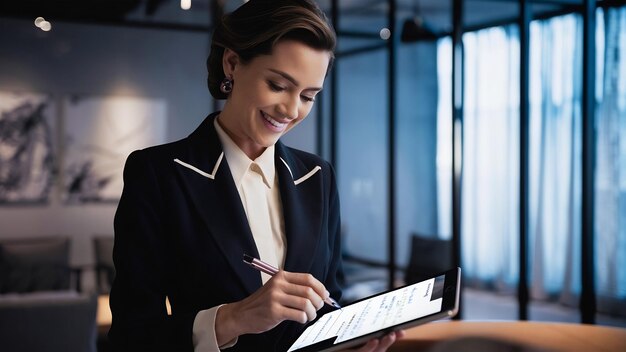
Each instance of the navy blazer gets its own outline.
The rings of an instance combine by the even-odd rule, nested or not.
[[[192,326],[197,312],[222,304],[242,300],[262,286],[260,273],[242,262],[242,254],[259,255],[239,196],[214,126],[215,113],[206,118],[190,136],[179,141],[134,152],[128,157],[124,171],[124,189],[115,216],[115,242],[113,254],[116,272],[110,298],[113,319],[108,338],[117,350],[148,351],[158,350],[179,351],[192,350]],[[287,244],[284,270],[311,274],[323,283],[335,299],[341,296],[340,281],[343,275],[340,254],[340,211],[335,177],[330,164],[315,155],[287,147],[278,141],[275,150],[276,175],[279,179]],[[240,336],[238,342],[230,351],[285,351],[303,328],[302,324],[288,321],[265,333]],[[171,316],[166,313],[166,295],[171,303]]]

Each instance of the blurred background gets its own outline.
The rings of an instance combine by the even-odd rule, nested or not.
[[[462,267],[464,288],[460,318],[580,322],[626,327],[626,174],[626,6],[622,0],[318,0],[338,33],[337,61],[310,116],[282,139],[286,144],[321,155],[334,165],[339,184],[346,277],[345,303],[456,266]],[[43,330],[52,336],[67,336],[59,350],[106,350],[106,296],[115,273],[111,263],[114,212],[122,189],[121,173],[126,156],[133,150],[186,137],[207,114],[221,107],[207,92],[205,63],[214,19],[240,6],[242,0],[69,0],[47,1],[22,0],[0,2],[0,313],[0,342],[16,336],[7,323],[29,332]]]

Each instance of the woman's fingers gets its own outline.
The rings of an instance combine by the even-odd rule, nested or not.
[[[378,346],[379,344],[379,340],[377,339],[373,339],[369,341],[365,345],[358,349],[357,352],[374,352]]]
[[[298,284],[290,283],[286,283],[283,290],[287,295],[300,298],[311,304],[315,310],[320,309],[324,304],[323,297],[318,294],[314,289],[309,286],[305,286]],[[300,306],[294,306],[294,308],[298,308]]]
[[[374,351],[379,352],[383,352],[387,350],[396,340],[397,337],[395,332],[391,332],[393,333],[388,334],[381,339],[380,342],[377,347]]]
[[[323,284],[310,274],[300,273],[294,273],[282,271],[278,273],[282,273],[285,280],[292,284],[303,286],[310,288],[323,300],[329,296],[328,292],[325,288]]]
[[[323,294],[327,292],[322,284],[312,276],[308,274],[292,273],[281,271],[270,279],[267,283],[251,296],[243,300],[245,309],[251,313],[262,318],[263,323],[261,329],[269,329],[281,322],[285,320],[291,320],[303,323],[310,321],[316,318],[317,314],[317,310],[323,306],[323,297],[320,296],[319,291]]]
[[[280,297],[277,300],[281,307],[285,309],[282,315],[288,319],[297,321],[301,323],[305,323],[316,318],[318,309],[310,299],[301,296],[288,294],[284,294]],[[294,315],[294,311],[300,314]]]
[[[396,332],[392,332],[386,335],[380,339],[373,339],[355,351],[359,352],[383,352],[387,350],[394,342],[404,336],[404,331],[401,330]]]

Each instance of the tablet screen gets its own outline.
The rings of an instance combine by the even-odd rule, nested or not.
[[[288,351],[294,351],[327,340],[334,339],[333,345],[388,328],[406,323],[416,319],[440,312],[442,308],[445,274],[414,284],[410,285],[351,304],[340,309],[325,314],[307,328],[294,343]]]

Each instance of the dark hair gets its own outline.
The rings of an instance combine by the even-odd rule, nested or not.
[[[227,95],[221,92],[219,87],[225,76],[222,61],[224,52],[226,48],[233,50],[240,58],[245,65],[257,56],[271,54],[273,47],[281,40],[289,39],[303,43],[315,49],[326,50],[332,54],[328,69],[329,71],[334,59],[333,53],[336,43],[336,36],[325,15],[313,0],[250,0],[231,13],[224,15],[216,25],[212,38],[211,49],[207,62],[209,91],[215,99],[226,99]]]

